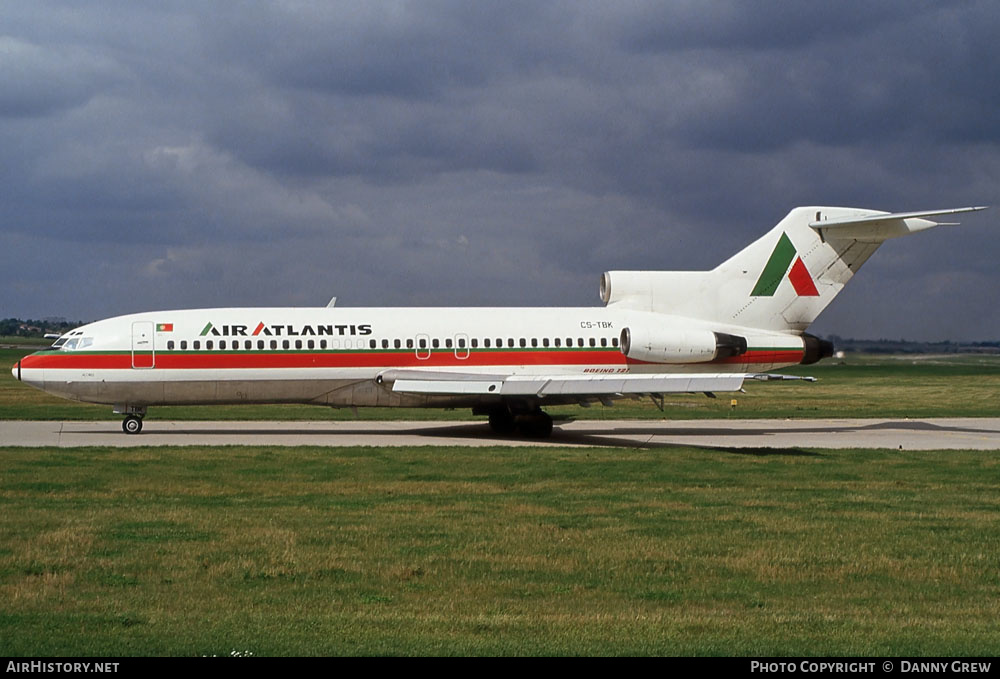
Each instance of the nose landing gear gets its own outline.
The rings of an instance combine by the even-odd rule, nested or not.
[[[129,415],[123,420],[122,425],[123,431],[127,434],[137,434],[141,432],[143,422],[142,417],[135,415]]]
[[[145,406],[115,405],[113,412],[117,414],[124,414],[125,418],[122,423],[122,428],[125,433],[131,435],[138,434],[142,431],[143,419],[147,410]]]

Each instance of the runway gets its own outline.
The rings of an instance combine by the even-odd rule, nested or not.
[[[119,447],[245,445],[276,446],[584,446],[641,447],[693,446],[719,448],[795,449],[836,448],[885,448],[911,450],[961,449],[1000,450],[1000,418],[937,418],[933,419],[701,420],[629,420],[621,421],[583,420],[557,423],[551,438],[542,440],[494,435],[485,422],[318,421],[308,422],[244,421],[217,421],[211,422],[147,420],[141,435],[124,435],[117,421],[81,422],[0,421],[0,446],[63,447],[96,446]]]

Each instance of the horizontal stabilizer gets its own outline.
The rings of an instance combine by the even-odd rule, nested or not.
[[[929,217],[957,214],[985,210],[987,206],[979,206],[953,209],[895,213],[882,213],[872,214],[869,210],[855,216],[837,217],[824,220],[822,211],[817,211],[816,219],[807,224],[827,237],[861,240],[881,241],[942,225],[955,224],[937,222],[927,219]]]

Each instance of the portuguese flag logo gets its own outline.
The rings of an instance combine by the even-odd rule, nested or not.
[[[813,279],[786,233],[782,234],[751,293],[751,296],[773,296],[786,274],[798,296],[820,296]]]
[[[173,332],[174,327],[172,323],[157,323],[156,326],[156,332]]]

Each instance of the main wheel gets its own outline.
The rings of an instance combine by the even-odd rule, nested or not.
[[[506,436],[513,434],[516,429],[516,425],[514,417],[506,408],[499,408],[489,412],[489,424],[494,433],[499,435]]]
[[[141,432],[142,428],[142,419],[135,415],[128,415],[123,421],[122,425],[123,431],[127,434],[137,434]]]
[[[527,437],[536,438],[547,438],[551,435],[553,427],[553,420],[548,414],[541,411],[521,417],[518,422],[521,433]]]

